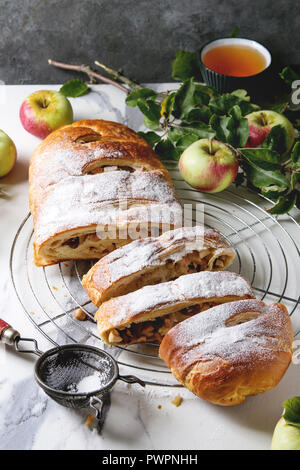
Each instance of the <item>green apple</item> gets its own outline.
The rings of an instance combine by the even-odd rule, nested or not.
[[[22,104],[20,110],[20,119],[23,126],[28,132],[42,139],[46,137],[53,131],[64,125],[72,123],[73,119],[73,112],[71,104],[66,97],[59,92],[50,90],[42,90],[33,93],[26,98]]]
[[[284,417],[281,417],[276,426],[274,432],[271,446],[271,450],[300,450],[300,428],[286,423]]]
[[[236,150],[229,145],[214,139],[200,139],[189,146],[182,154],[179,161],[179,170],[184,180],[193,187],[203,192],[212,193],[220,192],[229,186],[235,180],[238,170],[238,160]]]
[[[0,129],[0,177],[2,177],[9,173],[15,165],[17,154],[15,145],[11,138],[4,132]]]
[[[249,125],[249,137],[245,147],[259,147],[264,141],[271,130],[274,126],[281,125],[285,129],[286,133],[286,147],[284,153],[288,152],[291,148],[294,142],[295,134],[293,126],[289,120],[283,115],[274,111],[268,110],[262,110],[248,114],[250,115],[244,116],[248,119]]]

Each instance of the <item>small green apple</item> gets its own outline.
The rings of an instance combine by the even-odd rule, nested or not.
[[[15,165],[17,154],[15,145],[11,138],[4,132],[0,129],[0,177],[2,177],[9,173]]]
[[[274,126],[281,125],[285,129],[286,133],[286,146],[285,153],[289,151],[293,144],[294,143],[295,135],[294,129],[292,123],[283,115],[274,111],[268,110],[262,110],[248,114],[250,115],[244,116],[248,119],[249,125],[249,137],[247,142],[245,146],[254,148],[260,146],[264,141],[271,130]]]
[[[200,139],[189,146],[182,154],[179,161],[179,170],[184,180],[193,187],[203,192],[212,193],[220,192],[228,187],[235,180],[238,170],[238,160],[236,150],[229,145],[214,139]]]
[[[66,97],[59,92],[50,90],[42,90],[33,93],[26,98],[22,104],[20,110],[20,119],[23,126],[28,132],[42,139],[48,136],[53,131],[64,125],[72,123],[73,119],[73,111],[70,103]]]
[[[300,428],[286,423],[284,417],[281,417],[276,426],[274,432],[271,446],[271,450],[300,450]]]

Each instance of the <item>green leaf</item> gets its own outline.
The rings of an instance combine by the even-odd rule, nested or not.
[[[249,133],[249,127],[248,120],[243,117],[239,105],[234,105],[229,113],[229,116],[225,115],[221,116],[214,114],[210,119],[209,123],[216,133],[216,138],[235,147],[243,147],[246,143],[248,139]]]
[[[146,140],[147,143],[152,147],[153,147],[161,140],[161,136],[152,131],[147,132],[143,132],[141,131],[137,133]]]
[[[300,173],[296,172],[293,172],[291,176],[291,184],[292,188],[295,188],[296,190],[297,185],[299,188],[300,182]]]
[[[197,139],[214,137],[215,135],[215,131],[208,125],[202,122],[197,122],[199,123],[193,123],[192,125],[188,125],[184,124],[180,127],[180,131],[182,135],[193,134],[199,137]]]
[[[287,195],[281,196],[280,196],[276,204],[267,211],[272,214],[281,215],[289,212],[295,205],[297,197],[297,195],[295,191],[294,191]],[[300,428],[300,423],[299,426]]]
[[[279,164],[281,160],[281,158],[280,154],[274,151],[267,148],[264,148],[259,147],[255,148],[245,148],[239,149],[242,154],[243,155],[250,160],[251,160],[258,163],[261,162],[267,162],[275,164]]]
[[[291,155],[291,159],[293,166],[293,168],[298,169],[300,169],[300,141],[296,142],[292,150]]]
[[[157,95],[155,91],[153,90],[148,88],[144,88],[142,89],[134,90],[127,96],[126,100],[126,104],[129,106],[134,107],[138,105],[138,100],[146,100],[150,99],[154,100],[155,99]]]
[[[214,88],[205,84],[200,83],[196,83],[196,88],[198,92],[201,92],[206,94],[210,97],[209,98],[220,96],[220,93]]]
[[[270,185],[270,186],[261,188],[261,193],[268,198],[276,201],[276,200],[286,192],[286,188],[282,188],[278,186],[274,185]]]
[[[200,62],[197,53],[189,52],[181,50],[176,51],[176,57],[172,65],[172,77],[174,80],[183,81],[189,78],[194,77],[199,80],[203,80],[202,79],[200,68]]]
[[[173,113],[176,118],[182,119],[198,104],[195,95],[196,88],[193,79],[189,79],[184,82],[175,95],[174,107],[174,111]]]
[[[201,121],[208,124],[209,120],[211,116],[211,112],[208,106],[202,105],[199,106],[201,107],[197,107],[190,110],[185,116],[183,120],[185,122],[190,124],[191,123],[196,123],[200,121]]]
[[[231,37],[238,37],[239,32],[240,28],[240,26],[236,25],[233,30],[231,34]]]
[[[232,92],[231,91],[231,95],[237,96],[239,98],[245,101],[250,102],[250,97],[248,95],[247,91],[243,89],[237,89]]]
[[[239,98],[231,94],[224,94],[220,96],[215,98],[211,99],[209,104],[213,111],[217,114],[226,114],[231,110],[234,105],[238,104],[239,100]]]
[[[66,97],[78,97],[83,95],[90,91],[88,85],[81,80],[79,79],[74,79],[65,83],[60,89],[60,93],[64,95]]]
[[[181,154],[181,150],[180,149],[176,149],[175,147],[169,139],[165,139],[167,140],[161,140],[155,147],[155,151],[159,157],[163,160],[179,160]]]
[[[205,85],[200,84],[194,82],[195,86],[195,102],[198,104],[208,105],[210,100],[212,96],[218,96],[218,92],[215,90]]]
[[[249,124],[247,119],[242,116],[241,110],[239,106],[235,105],[229,113],[232,119],[231,133],[228,137],[228,143],[235,147],[244,147],[248,139],[249,135]]]
[[[281,155],[286,152],[287,133],[283,126],[281,125],[275,125],[270,131],[265,140],[262,144],[261,146],[275,151],[279,153]]]
[[[235,105],[237,105],[240,107],[242,115],[244,116],[260,108],[256,105],[251,103],[245,99],[245,95],[243,95],[243,98],[234,94],[235,92],[231,93],[227,93],[215,98],[211,99],[209,104],[211,107],[214,113],[219,114],[228,114]],[[238,94],[242,95],[241,94],[240,89]]]
[[[282,190],[286,189],[290,186],[289,182],[283,173],[281,173],[279,166],[269,162],[265,161],[260,161],[254,158],[246,157],[243,152],[244,158],[241,163],[244,170],[246,174],[248,181],[254,186],[260,189],[262,188],[266,188],[273,185],[278,186]]]
[[[287,85],[291,86],[292,82],[300,79],[300,75],[291,68],[293,67],[288,66],[286,67],[284,67],[282,71],[279,74],[279,75],[284,81]]]
[[[297,427],[300,427],[300,397],[293,397],[284,401],[283,406],[284,408],[283,417],[286,423]]]
[[[161,103],[161,114],[164,118],[169,119],[173,111],[175,102],[176,92],[171,92]]]
[[[209,124],[214,131],[215,131],[215,135],[216,139],[226,143],[228,134],[227,131],[227,123],[229,119],[229,117],[225,116],[218,116],[217,114],[213,114],[209,120]]]
[[[180,151],[180,154],[188,147],[193,143],[198,140],[199,140],[199,137],[197,135],[193,134],[188,134],[190,135],[185,135],[178,139],[177,143],[176,144],[176,151]]]
[[[142,99],[138,99],[137,101],[137,105],[141,111],[144,115],[144,120],[145,126],[149,128],[154,130],[158,128],[159,128],[159,122],[161,117],[160,112],[160,106],[153,101],[149,100],[146,101]]]

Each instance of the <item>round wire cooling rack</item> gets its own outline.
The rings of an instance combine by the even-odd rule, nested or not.
[[[291,315],[295,336],[300,332],[299,292],[298,285],[300,274],[299,252],[300,228],[296,220],[289,214],[277,218],[264,211],[271,201],[244,187],[237,188],[231,187],[221,193],[206,195],[191,188],[180,177],[175,163],[166,162],[166,165],[171,174],[181,201],[185,206],[188,223],[203,223],[207,226],[219,230],[236,252],[236,257],[229,270],[237,272],[250,280],[257,297],[267,302],[283,302]],[[81,284],[82,277],[92,265],[91,261],[63,262],[56,265],[38,269],[33,262],[33,226],[31,217],[29,213],[19,227],[12,246],[10,260],[11,278],[18,298],[26,314],[38,330],[55,346],[68,343],[85,343],[105,349],[108,349],[99,338],[93,316],[96,310],[90,301]],[[109,352],[116,358],[121,368],[137,369],[140,377],[148,384],[172,387],[180,387],[164,364],[157,356],[157,346],[149,344],[141,344],[133,346],[109,348]],[[85,322],[74,319],[74,311],[80,307],[89,318]]]

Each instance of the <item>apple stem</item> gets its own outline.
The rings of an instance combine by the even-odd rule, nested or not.
[[[95,79],[114,86],[118,88],[127,94],[130,94],[131,90],[114,80],[110,78],[104,76],[92,70],[89,66],[85,65],[76,65],[64,63],[49,59],[48,62],[51,65],[55,67],[67,70],[71,70],[87,74],[91,81],[95,82]]]
[[[212,138],[209,138],[209,151],[211,155],[213,154],[212,143]]]
[[[268,124],[267,118],[264,112],[262,112],[260,113],[261,117],[262,125],[265,126],[269,125]]]

